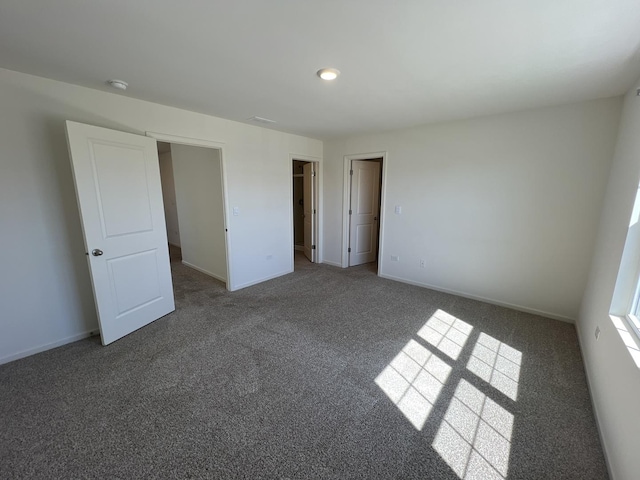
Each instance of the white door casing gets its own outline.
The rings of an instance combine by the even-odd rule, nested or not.
[[[312,262],[316,262],[315,254],[316,250],[315,247],[315,213],[314,170],[314,164],[310,162],[303,165],[303,199],[304,221],[304,255]]]
[[[379,209],[380,181],[380,162],[353,160],[351,164],[351,179],[349,245],[350,250],[349,257],[349,266],[353,266],[376,261],[377,252]]]
[[[103,345],[108,344],[175,310],[167,241],[156,141],[150,138],[88,125],[67,121],[66,126],[68,143],[87,256]]]

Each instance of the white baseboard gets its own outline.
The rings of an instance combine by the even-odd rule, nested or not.
[[[282,276],[293,272],[293,268],[285,271],[278,273],[265,277],[239,285],[233,286],[228,290],[232,291],[236,291],[248,287]]]
[[[576,324],[576,331],[580,348],[580,351],[583,362],[588,389],[589,390],[591,403],[594,414],[597,429],[604,456],[609,478],[613,480],[617,478],[612,469],[612,465],[610,464],[607,444],[600,425],[598,405],[593,394],[590,376],[591,367],[590,366],[590,362],[584,354],[583,344],[581,330],[577,321]]]
[[[183,260],[182,259],[182,264],[188,267],[198,271],[214,278],[224,283],[226,283],[226,279],[223,277],[219,275],[213,273],[207,270],[201,268],[197,266]]]
[[[0,358],[0,365],[33,355],[39,353],[89,337],[97,333],[97,330],[91,330],[48,343],[41,345],[37,347],[31,348]]]
[[[456,295],[465,298],[481,301],[487,303],[541,316],[573,324],[576,323],[575,319],[567,316],[514,304],[504,302],[481,296],[470,294],[464,292],[448,289],[433,285],[393,276],[388,274],[378,273],[380,277],[404,283],[426,288],[445,293]]]
[[[342,268],[342,266],[340,263],[326,260],[324,260],[320,263],[336,267]]]

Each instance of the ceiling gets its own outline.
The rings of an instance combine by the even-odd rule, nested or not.
[[[88,2],[81,0],[0,0],[0,67],[107,91],[106,79],[117,78],[129,82],[128,96],[244,122],[254,115],[277,121],[268,127],[323,139],[584,100],[623,94],[640,76],[640,0],[393,0],[116,0]],[[315,72],[322,67],[335,67],[343,73],[333,84],[319,79]]]

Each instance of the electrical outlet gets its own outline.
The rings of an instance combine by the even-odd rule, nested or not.
[[[600,331],[601,333],[599,326],[597,326],[595,330],[595,337],[597,341],[599,339]]]
[[[391,261],[399,262],[397,261],[399,261],[399,256],[397,255],[391,255]]]
[[[233,212],[233,216],[239,216],[240,212],[239,211],[239,207],[233,207],[232,212]]]
[[[396,214],[400,215],[402,212],[402,207],[400,205],[396,205],[395,208],[395,214]]]
[[[420,261],[420,266],[421,268],[425,268],[425,261],[426,260],[422,259]]]

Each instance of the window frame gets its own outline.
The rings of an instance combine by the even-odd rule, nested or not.
[[[630,327],[636,337],[636,340],[640,340],[640,271],[638,271],[636,275],[636,283],[633,296],[631,300],[631,304],[629,309],[625,316]]]

